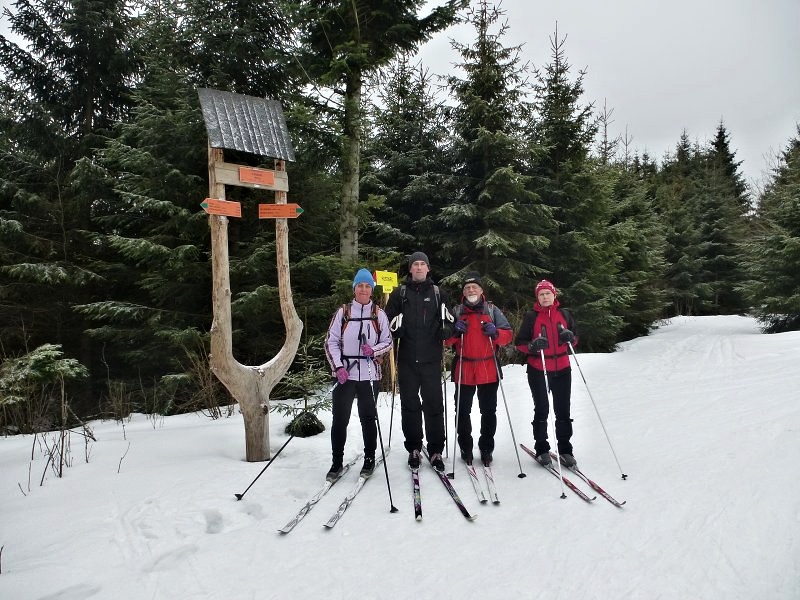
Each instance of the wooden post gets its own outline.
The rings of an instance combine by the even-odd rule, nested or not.
[[[259,366],[244,366],[234,359],[232,348],[232,328],[228,241],[228,216],[209,214],[209,223],[211,234],[212,262],[212,296],[213,318],[211,330],[211,344],[210,367],[240,406],[244,419],[246,460],[250,462],[268,460],[271,456],[269,441],[269,395],[274,386],[287,371],[300,343],[302,324],[293,306],[289,277],[288,242],[288,229],[285,219],[276,219],[276,244],[279,291],[281,310],[287,335],[283,347],[273,359]],[[217,182],[215,172],[217,165],[224,162],[223,151],[209,146],[208,156],[209,170],[209,194],[211,198],[225,200],[225,185]],[[286,202],[286,192],[274,192],[282,195],[282,201]]]

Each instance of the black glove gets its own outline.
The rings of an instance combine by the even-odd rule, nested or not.
[[[567,329],[562,329],[559,334],[559,339],[560,343],[565,344],[574,342],[575,336],[571,330]]]
[[[455,322],[454,329],[458,335],[462,335],[466,333],[468,326],[467,322],[460,319]]]
[[[546,337],[540,336],[532,340],[528,345],[528,350],[530,354],[536,354],[540,351],[548,348],[548,341]]]
[[[494,323],[490,322],[485,322],[482,326],[482,330],[485,335],[491,338],[497,337],[498,333],[497,328]]]

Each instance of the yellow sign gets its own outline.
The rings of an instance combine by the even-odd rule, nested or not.
[[[383,290],[384,294],[390,293],[393,288],[397,286],[398,282],[396,273],[384,271],[375,271],[376,285],[381,285]]]

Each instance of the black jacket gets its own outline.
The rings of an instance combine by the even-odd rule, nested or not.
[[[391,292],[385,310],[390,322],[402,313],[402,326],[393,332],[395,339],[399,339],[398,362],[441,362],[443,349],[442,341],[452,335],[453,330],[450,318],[442,319],[442,308],[448,305],[447,295],[436,287],[430,277],[420,283],[415,283],[409,275],[404,283]]]

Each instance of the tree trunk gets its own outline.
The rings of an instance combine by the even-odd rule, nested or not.
[[[358,217],[360,165],[361,119],[361,95],[362,91],[361,72],[358,70],[351,73],[347,81],[344,102],[344,107],[342,170],[342,192],[340,216],[340,256],[345,261],[353,263],[357,261],[358,255]]]

